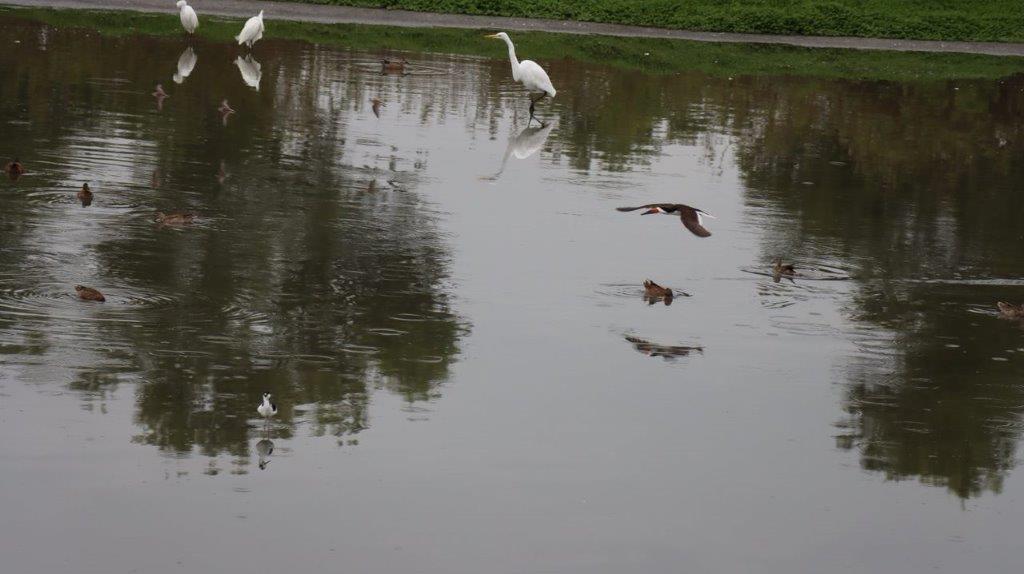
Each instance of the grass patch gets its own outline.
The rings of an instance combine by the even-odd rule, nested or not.
[[[800,35],[875,37],[913,39],[984,41],[1024,41],[1024,4],[1018,0],[485,0],[304,0],[312,3],[400,9],[429,12],[541,18],[623,24],[704,31]]]
[[[775,75],[893,81],[998,78],[1024,71],[1024,58],[961,54],[890,52],[802,48],[772,45],[703,43],[674,40],[542,33],[515,33],[515,39],[520,55],[541,61],[566,60],[604,65],[656,74],[668,74],[699,71],[712,76]],[[503,59],[507,57],[504,44],[483,38],[479,31],[442,28],[410,28],[341,24],[326,24],[268,20],[265,40],[295,40],[365,51],[395,51],[451,53]],[[0,8],[0,16],[42,22],[55,27],[78,27],[90,29],[107,36],[145,35],[158,36],[182,36],[177,14],[152,14],[128,12]],[[243,20],[204,17],[198,34],[213,41],[232,42]]]

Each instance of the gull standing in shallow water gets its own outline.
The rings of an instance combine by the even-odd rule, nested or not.
[[[643,209],[647,210],[641,215],[655,214],[659,213],[669,215],[675,215],[679,216],[683,224],[690,232],[699,237],[704,238],[711,236],[711,232],[702,225],[703,217],[715,218],[713,216],[699,209],[683,204],[672,204],[663,203],[659,204],[650,204],[634,207],[623,207],[617,208],[618,211],[627,212]]]
[[[235,38],[239,45],[246,44],[251,49],[254,43],[261,39],[265,28],[263,20],[263,10],[261,10],[258,15],[248,19],[240,33]]]
[[[530,96],[530,119],[534,119],[535,104],[546,96],[553,99],[557,93],[551,82],[547,73],[542,67],[532,60],[524,60],[520,62],[517,58],[514,45],[506,32],[500,32],[485,37],[503,40],[507,44],[513,79],[521,84],[530,92],[541,92],[540,96],[536,97]]]
[[[186,0],[178,0],[176,4],[180,11],[179,14],[182,25],[186,32],[190,35],[192,35],[198,27],[199,23],[197,15],[194,9],[190,6],[188,4]]]
[[[277,406],[270,400],[272,394],[264,392],[262,396],[262,403],[257,407],[257,411],[265,420],[268,424],[271,417],[275,416],[278,412]]]

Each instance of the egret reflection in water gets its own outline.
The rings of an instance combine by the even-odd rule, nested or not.
[[[177,70],[173,77],[173,81],[177,84],[182,84],[194,70],[197,62],[197,56],[193,48],[189,46],[180,54],[177,64]]]
[[[554,122],[548,122],[536,127],[528,127],[514,137],[510,139],[502,159],[499,170],[493,175],[484,179],[496,180],[502,175],[510,157],[515,157],[521,160],[528,158],[541,149],[544,145],[550,133],[554,126]]]
[[[237,57],[235,63],[241,74],[244,83],[258,91],[261,78],[261,64],[249,53],[245,58]]]

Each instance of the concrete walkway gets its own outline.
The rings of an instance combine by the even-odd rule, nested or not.
[[[685,40],[707,42],[776,44],[804,47],[983,54],[1001,56],[1024,56],[1024,43],[953,42],[810,36],[784,36],[753,34],[697,32],[621,25],[534,19],[423,13],[406,11],[318,5],[288,2],[236,0],[195,0],[190,2],[200,15],[212,15],[243,18],[265,9],[265,20],[286,20],[328,23],[349,23],[406,27],[436,27],[515,31],[536,31]],[[177,13],[173,0],[0,0],[0,4],[31,7]]]

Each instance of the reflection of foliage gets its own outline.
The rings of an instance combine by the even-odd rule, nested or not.
[[[839,255],[853,266],[861,290],[854,298],[855,317],[869,360],[860,355],[847,368],[846,419],[839,446],[860,451],[862,466],[896,479],[917,476],[926,483],[945,485],[962,498],[998,488],[1011,467],[1021,424],[1016,409],[1024,395],[1017,382],[1021,370],[1010,363],[993,361],[993,355],[1019,346],[1020,333],[1002,322],[967,311],[981,300],[991,305],[998,295],[993,288],[987,297],[978,286],[956,284],[955,277],[1019,276],[1019,253],[1024,246],[1016,219],[1024,210],[1024,199],[1011,191],[1024,174],[1024,132],[1018,116],[1024,107],[1023,80],[1020,76],[997,83],[901,84],[830,81],[750,81],[746,89],[759,95],[738,127],[738,161],[747,186],[746,198],[751,206],[767,206],[786,217],[777,226],[770,223],[765,258],[776,252],[800,252],[807,257]],[[951,279],[945,286],[925,279]]]
[[[106,84],[113,69],[148,88],[174,68],[153,72],[153,61],[176,63],[181,45],[151,38],[112,39],[19,23],[13,27],[26,49],[0,56],[0,68],[11,81],[0,82],[0,112],[32,121],[15,123],[2,140],[20,143],[23,157],[61,156],[55,168],[35,172],[32,186],[60,188],[83,177],[98,181],[99,205],[116,213],[85,212],[104,223],[75,245],[106,283],[132,299],[128,310],[116,296],[99,310],[117,313],[117,320],[77,323],[73,340],[50,336],[9,346],[13,352],[42,354],[42,361],[69,365],[63,355],[88,352],[89,370],[74,373],[72,386],[91,400],[119,379],[136,383],[138,436],[134,440],[176,453],[230,454],[245,462],[257,419],[255,409],[262,391],[270,391],[283,409],[274,424],[274,437],[288,437],[302,421],[316,434],[355,435],[369,425],[368,396],[375,388],[389,389],[411,402],[436,398],[439,384],[446,380],[466,326],[453,314],[447,292],[449,255],[436,229],[436,214],[415,192],[422,153],[387,146],[387,155],[355,166],[345,163],[347,128],[338,100],[363,99],[366,77],[353,69],[351,81],[339,85],[334,67],[319,64],[308,45],[264,66],[263,91],[232,100],[239,113],[228,130],[213,113],[224,94],[242,89],[227,45],[198,45],[200,64],[185,85],[195,92],[175,91],[159,115],[138,85]],[[36,271],[29,234],[62,228],[60,208],[17,203],[2,221],[32,220],[33,226],[3,225],[1,261],[21,274],[0,276],[0,293],[12,282],[32,282]],[[132,154],[125,174],[120,163],[91,165],[95,150],[77,147],[82,139],[102,141],[106,152],[123,141]],[[161,228],[151,221],[152,211],[187,207],[200,212],[200,223],[180,229]],[[44,312],[19,322],[20,331],[47,331],[49,316]],[[366,183],[401,169],[402,192]],[[222,160],[231,177],[222,186],[215,177]],[[34,47],[40,30],[47,30],[46,52]],[[156,167],[164,184],[158,191],[149,187]],[[50,281],[45,262],[38,281]]]

